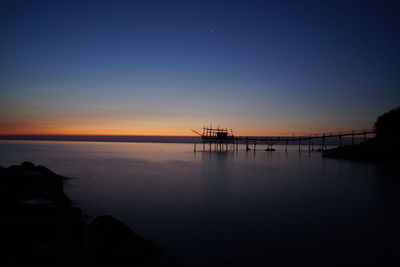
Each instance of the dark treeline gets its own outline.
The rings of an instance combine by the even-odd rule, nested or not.
[[[399,154],[400,148],[400,107],[391,110],[378,117],[374,125],[376,133],[376,137],[356,145],[352,146],[346,145],[333,149],[324,152],[323,156],[331,158],[335,158],[356,160],[360,160],[370,162],[390,161],[399,162],[400,158]]]

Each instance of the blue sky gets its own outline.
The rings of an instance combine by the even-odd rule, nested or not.
[[[239,134],[284,134],[365,128],[370,127],[377,115],[399,105],[400,65],[400,30],[399,4],[394,1],[3,1],[0,5],[1,41],[0,48],[0,133],[75,134],[145,134],[189,135],[189,128],[199,128],[207,123],[235,129]]]

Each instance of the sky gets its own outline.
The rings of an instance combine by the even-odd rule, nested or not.
[[[234,1],[115,1],[39,1],[0,0],[0,134],[79,134],[132,135],[192,135],[191,129],[201,129],[205,124],[232,129],[236,135],[286,135],[371,128],[377,116],[400,105],[400,1]]]

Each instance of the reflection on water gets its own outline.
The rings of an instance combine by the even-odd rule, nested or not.
[[[66,192],[88,215],[111,214],[130,225],[134,230],[159,244],[181,264],[203,266],[207,264],[254,265],[258,263],[302,263],[324,265],[343,263],[379,263],[399,260],[397,256],[399,232],[397,228],[399,221],[400,180],[395,177],[398,165],[369,165],[364,163],[321,158],[319,153],[297,152],[297,146],[285,153],[283,148],[273,152],[260,151],[216,152],[193,152],[193,144],[135,143],[43,142],[1,141],[0,146],[0,165],[6,166],[27,160],[44,165],[65,176],[72,177],[66,184]]]

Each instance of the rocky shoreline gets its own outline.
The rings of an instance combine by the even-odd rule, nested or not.
[[[376,136],[373,138],[359,144],[350,146],[342,146],[332,149],[323,152],[322,157],[354,160],[358,160],[372,163],[383,162],[391,162],[400,163],[400,106],[385,113],[378,117],[374,125]]]
[[[374,138],[375,139],[368,140],[362,143],[355,145],[341,146],[336,148],[323,151],[322,156],[327,158],[344,159],[351,160],[362,161],[370,163],[387,162],[393,162],[397,163],[400,162],[400,144],[394,142],[387,142]]]
[[[0,204],[1,208],[0,225],[1,244],[0,260],[1,264],[29,266],[35,265],[54,266],[83,266],[96,265],[139,266],[144,265],[159,266],[161,256],[163,251],[152,242],[138,235],[126,225],[109,215],[98,216],[89,223],[85,221],[81,209],[72,206],[71,200],[64,192],[63,182],[66,178],[53,172],[44,166],[37,166],[29,162],[24,162],[20,165],[16,165],[5,168],[0,166]]]

